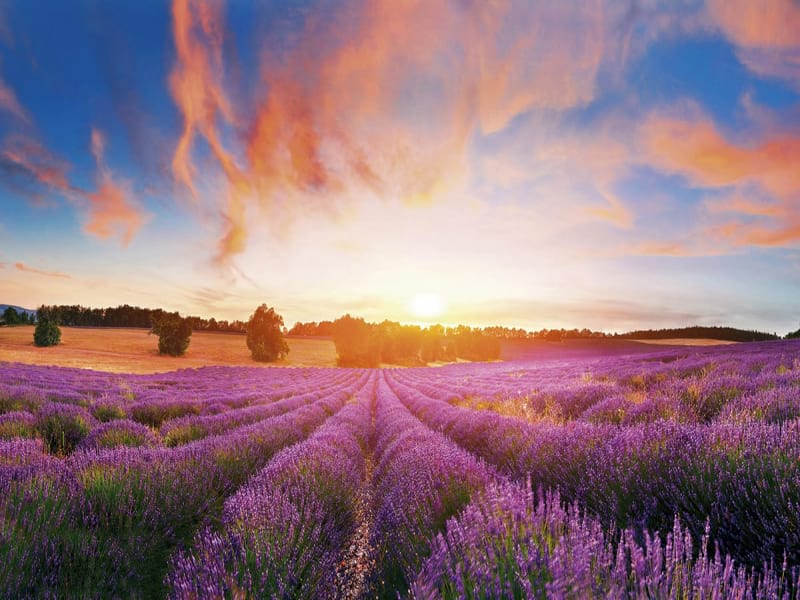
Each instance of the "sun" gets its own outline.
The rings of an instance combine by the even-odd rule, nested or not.
[[[410,300],[409,309],[412,314],[417,317],[427,319],[435,318],[441,316],[445,310],[445,304],[443,300],[439,295],[428,293],[421,293],[416,295]]]

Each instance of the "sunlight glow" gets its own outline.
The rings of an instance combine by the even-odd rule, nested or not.
[[[435,294],[425,293],[421,293],[414,296],[411,301],[409,307],[410,312],[415,316],[421,318],[435,318],[441,316],[445,310],[445,304],[441,297]]]

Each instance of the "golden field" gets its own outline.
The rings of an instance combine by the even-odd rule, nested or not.
[[[263,367],[332,367],[336,365],[335,347],[331,339],[286,337],[291,352],[286,359],[273,363],[260,363],[252,360],[244,334],[193,332],[188,350],[183,357],[160,356],[157,350],[158,338],[145,329],[129,328],[90,328],[62,326],[61,345],[42,348],[33,345],[33,326],[11,327],[0,327],[0,361],[82,368],[114,372],[137,373],[152,373],[213,365]]]

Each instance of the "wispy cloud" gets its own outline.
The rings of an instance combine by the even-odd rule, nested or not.
[[[88,219],[84,225],[84,231],[102,239],[117,235],[126,246],[146,220],[146,216],[133,199],[129,184],[116,181],[105,161],[105,137],[101,131],[92,128],[91,135],[91,152],[95,159],[97,171],[96,178],[97,191],[84,195],[89,202]]]
[[[708,10],[712,18],[738,48],[739,59],[751,70],[763,76],[781,78],[796,89],[800,90],[800,6],[795,0],[762,0],[758,2],[751,2],[747,0],[708,0]]]
[[[763,217],[759,220],[735,220],[716,224],[708,231],[737,245],[785,246],[800,243],[800,217],[797,210],[800,199],[800,171],[797,167],[797,161],[800,156],[800,138],[787,132],[780,132],[749,141],[735,142],[723,135],[710,118],[695,109],[690,109],[688,114],[653,115],[643,124],[641,131],[645,158],[652,166],[666,172],[682,175],[693,185],[698,187],[736,190],[731,199],[709,204],[713,214],[730,217],[732,213],[748,217]]]
[[[47,277],[63,279],[71,279],[70,275],[60,272],[43,270],[27,266],[22,262],[16,262],[14,266],[19,271],[26,273]]]
[[[485,3],[454,3],[447,0],[415,0],[411,2],[349,0],[332,8],[309,9],[302,29],[289,40],[264,40],[259,98],[252,104],[232,101],[226,83],[223,45],[230,33],[225,26],[222,1],[174,0],[172,11],[176,61],[168,82],[184,123],[172,162],[174,179],[197,197],[209,175],[194,167],[198,140],[206,141],[224,182],[223,200],[218,203],[225,225],[219,241],[218,256],[222,261],[245,250],[250,205],[275,214],[307,210],[336,212],[338,206],[378,196],[416,204],[435,201],[454,185],[462,185],[468,177],[471,145],[475,136],[489,136],[507,129],[515,119],[536,110],[559,111],[585,105],[595,98],[600,68],[609,57],[618,55],[618,25],[625,15],[603,2],[532,3],[504,0]],[[609,195],[608,205],[597,208],[595,215],[627,227],[632,219],[621,202]]]

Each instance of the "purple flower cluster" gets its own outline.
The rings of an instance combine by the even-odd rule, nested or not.
[[[221,531],[204,530],[196,537],[192,551],[177,555],[169,576],[170,598],[184,598],[244,596],[248,597],[309,598],[333,597],[335,590],[335,568],[344,546],[355,525],[355,506],[357,494],[365,475],[365,451],[369,443],[373,390],[376,377],[374,372],[355,400],[339,411],[309,438],[278,453],[269,464],[225,502]]]
[[[710,548],[708,531],[696,541],[677,518],[664,538],[646,533],[640,544],[634,531],[607,532],[598,520],[584,514],[575,506],[564,507],[557,493],[535,494],[527,487],[504,484],[490,487],[482,498],[468,506],[458,517],[447,524],[447,530],[433,541],[431,555],[419,572],[413,584],[412,598],[420,600],[518,598],[534,599],[539,598],[719,598],[762,599],[789,598],[800,582],[800,569],[769,571],[761,575],[736,566],[731,559]]]
[[[375,430],[375,526],[372,533],[372,541],[378,566],[372,577],[372,591],[375,597],[395,597],[397,591],[404,591],[428,552],[428,539],[443,528],[446,521],[464,508],[476,494],[497,478],[495,472],[481,461],[440,434],[423,425],[399,400],[382,375],[377,388]]]

